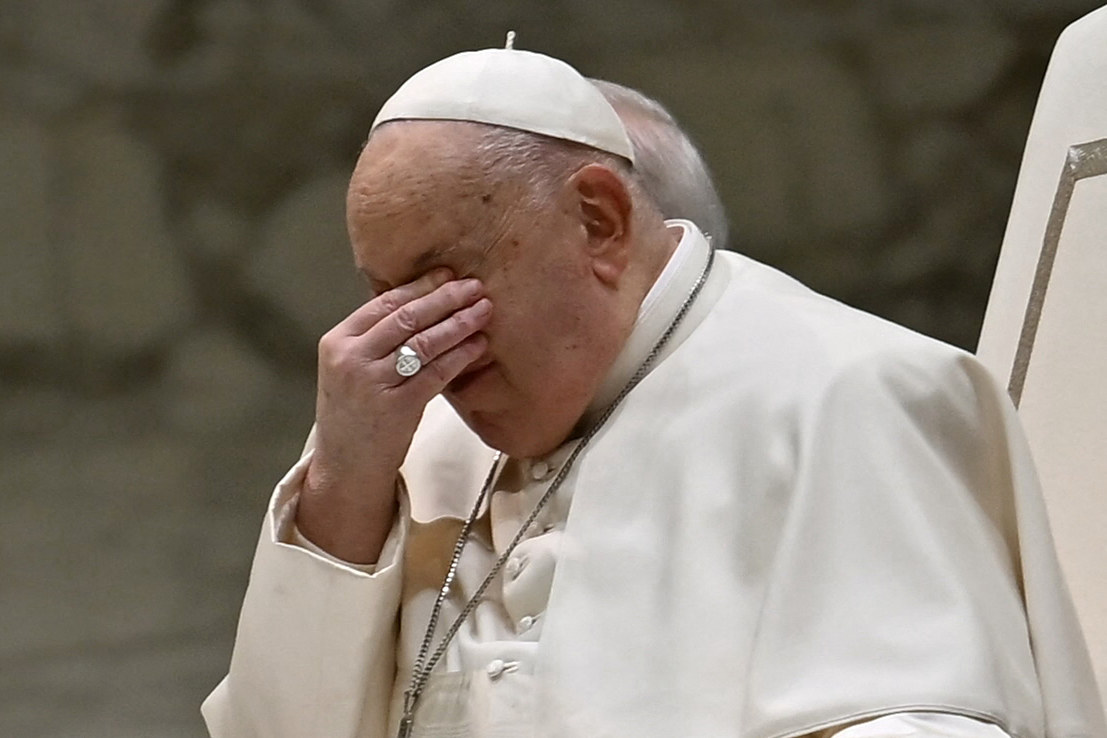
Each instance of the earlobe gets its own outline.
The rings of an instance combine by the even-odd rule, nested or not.
[[[606,284],[616,286],[629,261],[629,239],[631,215],[633,208],[630,195],[625,184],[616,174],[606,167],[598,164],[590,164],[578,171],[572,180],[579,206],[578,214],[587,238],[588,257],[595,275]]]

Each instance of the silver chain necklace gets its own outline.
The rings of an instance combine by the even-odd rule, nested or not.
[[[703,287],[713,265],[715,253],[711,248],[705,267],[674,318],[630,380],[581,439],[561,467],[559,472],[479,586],[450,626],[434,652],[428,655],[444,602],[455,577],[461,556],[479,512],[499,473],[503,456],[502,451],[497,453],[474,505],[458,537],[447,573],[434,603],[428,626],[415,661],[411,682],[404,696],[404,711],[399,725],[398,738],[410,738],[414,725],[414,715],[417,704],[434,668],[445,653],[448,646],[470,613],[474,610],[484,594],[545,506],[566,479],[575,461],[625,398],[649,372],[650,368],[687,314]]]

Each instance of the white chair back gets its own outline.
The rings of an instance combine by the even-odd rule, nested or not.
[[[1026,430],[1042,482],[1057,548],[1091,653],[1101,691],[1107,704],[1107,10],[1106,6],[1070,26],[1058,42],[1045,79],[1034,118],[978,348],[978,356],[1008,387]]]

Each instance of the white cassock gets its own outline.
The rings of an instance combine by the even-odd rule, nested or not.
[[[736,254],[719,251],[706,286],[657,363],[578,459],[568,478],[447,651],[418,706],[414,735],[465,737],[781,738],[836,731],[845,738],[902,736],[1088,738],[1107,735],[1087,656],[1058,567],[1032,463],[1008,398],[971,355],[820,296],[779,272]],[[214,738],[381,738],[395,734],[413,662],[457,534],[494,457],[441,399],[429,405],[402,472],[408,497],[376,567],[352,567],[313,549],[294,529],[295,504],[311,450],[279,484],[264,522],[228,675],[203,706]],[[571,441],[544,459],[509,459],[467,548],[437,632],[441,636],[578,441]],[[615,396],[671,321],[708,259],[709,245],[692,223],[672,221],[685,231],[680,245],[643,305],[633,333],[590,411],[592,415]]]

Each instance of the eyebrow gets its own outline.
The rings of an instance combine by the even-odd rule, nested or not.
[[[444,256],[457,247],[457,244],[439,244],[423,251],[413,260],[409,276],[400,283],[405,283],[413,281],[436,265]],[[371,285],[374,283],[386,286],[388,290],[396,287],[389,284],[384,280],[378,279],[365,268],[357,269],[370,281]]]
[[[447,245],[440,245],[434,246],[424,251],[412,261],[412,269],[418,276],[428,270],[443,258],[447,253],[456,248],[457,244],[451,244]]]

